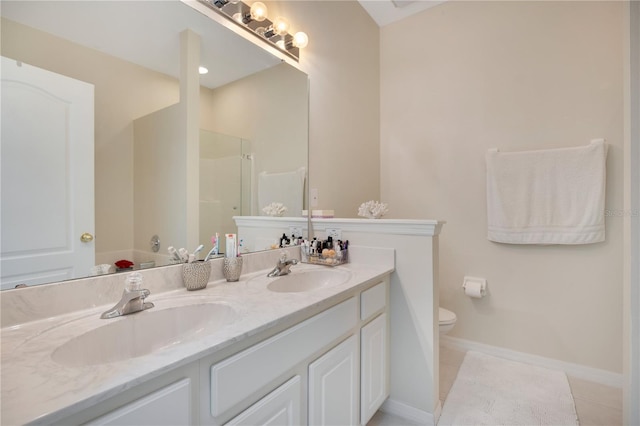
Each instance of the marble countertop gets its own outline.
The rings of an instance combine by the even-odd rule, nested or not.
[[[364,264],[352,263],[334,268],[350,272],[350,279],[339,285],[299,293],[278,293],[267,289],[266,269],[244,275],[238,283],[228,283],[223,280],[211,281],[206,289],[190,292],[183,288],[150,295],[146,300],[155,303],[155,308],[127,316],[108,320],[99,319],[100,314],[116,302],[35,321],[6,327],[1,330],[2,352],[1,370],[2,398],[2,424],[46,423],[58,420],[85,409],[172,369],[190,363],[273,327],[284,324],[293,324],[340,301],[350,294],[393,271],[393,261]],[[238,314],[235,320],[212,333],[174,344],[149,354],[117,362],[83,366],[66,366],[53,361],[52,356],[55,349],[76,336],[115,321],[126,321],[131,317],[177,306],[212,302],[226,304]],[[305,270],[328,267],[300,264],[292,268],[292,276]]]

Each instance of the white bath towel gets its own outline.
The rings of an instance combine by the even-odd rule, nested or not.
[[[604,140],[593,140],[587,147],[507,153],[491,150],[486,154],[487,172],[488,239],[496,242],[518,244],[585,244],[605,241],[604,215],[606,162],[607,147]]]
[[[305,166],[291,172],[273,173],[262,172],[259,174],[258,189],[258,203],[260,216],[265,214],[262,209],[274,202],[282,204],[288,208],[284,216],[295,217],[299,217],[302,213],[304,198],[304,186],[306,171]]]

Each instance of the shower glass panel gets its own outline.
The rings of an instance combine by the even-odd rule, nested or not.
[[[200,216],[199,231],[200,241],[209,245],[213,234],[218,233],[222,241],[224,233],[237,233],[237,229],[232,216],[251,215],[253,160],[251,152],[251,142],[237,137],[200,129]]]

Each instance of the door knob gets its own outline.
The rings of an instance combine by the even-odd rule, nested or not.
[[[92,241],[94,238],[94,236],[92,234],[88,233],[83,233],[80,238],[80,239],[83,243],[87,243]]]

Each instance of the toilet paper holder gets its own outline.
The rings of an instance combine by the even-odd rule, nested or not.
[[[465,276],[463,282],[462,287],[466,295],[475,298],[480,298],[486,296],[487,284],[486,279],[482,278],[473,277]]]

